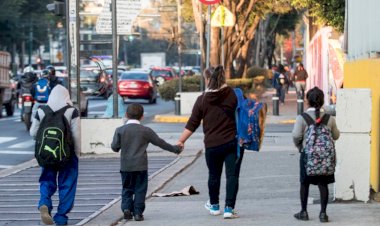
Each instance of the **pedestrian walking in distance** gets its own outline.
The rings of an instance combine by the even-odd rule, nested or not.
[[[320,192],[321,208],[319,218],[321,222],[328,222],[328,216],[326,213],[329,193],[328,188],[328,184],[335,182],[334,174],[336,161],[335,154],[334,141],[338,139],[340,134],[336,124],[335,118],[325,113],[322,108],[324,104],[324,92],[315,86],[314,88],[308,91],[306,97],[309,108],[302,114],[297,117],[292,133],[295,146],[300,150],[300,189],[301,211],[293,216],[299,220],[309,220],[307,209],[308,196],[310,183],[318,186]]]
[[[126,113],[126,117],[128,120],[126,124],[116,129],[111,146],[113,151],[118,152],[121,150],[120,157],[121,162],[120,169],[122,184],[122,194],[121,209],[124,215],[124,219],[128,220],[143,221],[144,219],[143,213],[145,209],[145,201],[148,185],[148,161],[146,149],[150,143],[168,151],[178,154],[182,151],[181,147],[177,145],[170,145],[158,136],[151,128],[141,125],[140,122],[143,118],[144,110],[141,104],[133,103],[128,106]]]
[[[240,167],[244,152],[242,150],[239,158],[237,152],[237,148],[235,112],[237,105],[237,98],[232,88],[227,86],[223,67],[219,65],[214,69],[213,67],[209,68],[204,71],[204,76],[207,89],[203,94],[198,97],[193,107],[192,113],[178,141],[179,145],[183,146],[187,139],[193,134],[203,121],[204,140],[206,161],[209,172],[208,182],[209,196],[209,201],[204,205],[211,215],[217,215],[221,214],[219,200],[220,187],[223,164],[225,164],[226,177],[227,181],[224,213],[223,217],[227,219],[237,217],[235,209],[235,204],[238,191]]]
[[[306,81],[308,77],[308,74],[304,67],[302,63],[299,63],[296,70],[294,74],[295,85],[297,94],[297,98],[300,99],[304,100],[304,95],[306,88]]]
[[[42,170],[39,180],[40,186],[40,198],[38,206],[41,216],[42,222],[47,225],[67,225],[68,221],[67,214],[73,209],[77,184],[78,174],[78,158],[80,155],[80,121],[78,109],[74,108],[67,89],[61,85],[56,85],[52,90],[46,105],[40,107],[37,111],[30,130],[30,135],[36,138],[35,152],[35,156]],[[51,214],[53,207],[51,198],[58,188],[59,194],[59,202],[56,214],[52,218]]]

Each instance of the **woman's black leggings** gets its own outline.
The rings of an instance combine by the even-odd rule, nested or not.
[[[310,184],[308,183],[301,183],[300,194],[302,211],[307,211],[307,207],[309,191]],[[321,212],[326,212],[327,205],[328,201],[328,185],[326,184],[318,184],[319,192],[320,190],[321,208]]]

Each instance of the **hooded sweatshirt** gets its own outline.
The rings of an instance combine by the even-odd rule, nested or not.
[[[235,110],[237,106],[237,98],[232,88],[227,86],[217,90],[208,90],[198,97],[193,107],[192,113],[185,127],[187,129],[193,132],[198,128],[203,119],[204,142],[206,148],[218,146],[229,142],[236,138],[236,133]]]
[[[51,109],[55,112],[61,109],[67,105],[74,106],[70,98],[68,90],[64,86],[60,85],[56,85],[52,90],[49,97],[47,104]],[[74,141],[75,153],[79,158],[81,150],[80,147],[80,120],[78,110],[73,107],[69,107],[64,114],[70,126]],[[42,109],[38,109],[30,129],[30,135],[35,138],[41,122],[45,115]]]

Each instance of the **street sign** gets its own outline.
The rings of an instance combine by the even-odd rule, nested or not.
[[[219,3],[221,0],[199,0],[200,2],[206,5],[210,5]]]
[[[133,22],[141,11],[141,0],[117,0],[117,31],[118,35],[127,35],[131,33]],[[96,32],[99,34],[112,34],[112,29],[111,4],[111,0],[104,0],[103,9],[97,20],[96,27]]]
[[[234,26],[235,24],[235,18],[231,11],[229,11],[229,9],[221,5],[215,10],[215,11],[212,16],[211,21],[211,26],[214,27],[225,27]]]

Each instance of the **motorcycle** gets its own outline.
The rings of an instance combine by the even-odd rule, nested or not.
[[[38,79],[36,75],[36,74],[29,72],[30,73],[25,73],[21,78],[21,119],[25,124],[27,130],[29,131],[30,127],[31,127],[33,110],[34,103],[34,99],[32,95],[31,94],[31,90],[33,86],[33,85]]]
[[[30,128],[32,123],[32,111],[34,103],[34,100],[31,94],[29,93],[25,93],[23,94],[22,95],[22,106],[23,112],[22,117],[25,124],[27,130],[29,131]]]

